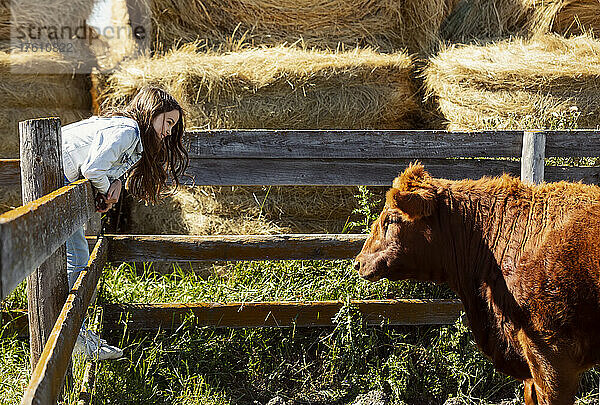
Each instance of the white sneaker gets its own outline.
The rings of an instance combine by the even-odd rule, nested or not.
[[[82,328],[79,333],[76,341],[73,353],[85,355],[89,360],[105,360],[116,359],[122,357],[123,353],[122,349],[107,344],[105,340],[101,339],[93,332]]]

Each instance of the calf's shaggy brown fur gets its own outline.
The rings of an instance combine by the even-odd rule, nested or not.
[[[433,178],[419,164],[411,166],[395,180],[387,194],[385,208],[372,227],[372,232],[354,263],[361,277],[374,281],[384,277],[393,280],[408,278],[446,283],[461,297],[476,343],[500,371],[523,381],[526,404],[572,404],[582,372],[600,362],[600,187],[563,182],[532,186],[507,175],[497,178],[455,181]]]

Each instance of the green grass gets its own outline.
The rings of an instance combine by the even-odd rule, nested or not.
[[[97,391],[98,403],[187,403],[189,395],[193,403],[250,404],[254,401],[265,402],[276,394],[303,403],[349,403],[357,395],[370,389],[381,389],[389,393],[394,401],[438,403],[449,397],[477,396],[492,400],[513,396],[516,385],[514,381],[493,372],[491,365],[475,350],[469,332],[461,323],[444,327],[364,327],[356,309],[347,304],[338,315],[336,328],[295,329],[224,329],[183,327],[175,333],[140,334],[129,331],[107,337],[110,342],[125,348],[125,357],[117,361],[102,363],[98,372]],[[173,274],[161,275],[148,266],[138,269],[133,266],[107,269],[102,279],[99,302],[178,302],[211,301],[363,299],[398,297],[454,297],[446,287],[422,283],[380,281],[374,284],[360,279],[350,267],[349,261],[316,262],[306,261],[255,262],[219,265],[203,276],[177,266]],[[27,362],[15,375],[27,382]],[[15,395],[8,403],[18,403],[22,388]]]
[[[521,398],[521,388],[517,381],[495,372],[492,365],[476,348],[470,332],[460,320],[454,325],[438,327],[363,327],[359,315],[351,305],[346,305],[338,315],[336,328],[299,329],[244,329],[182,328],[175,334],[160,332],[152,336],[126,331],[110,340],[126,348],[126,358],[102,365],[100,399],[121,403],[180,403],[181,396],[191,394],[197,403],[208,403],[241,404],[264,403],[276,395],[303,403],[349,404],[360,393],[376,388],[387,392],[395,403],[442,403],[452,397],[456,403],[491,403]],[[346,261],[323,262],[293,261],[292,262],[242,263],[216,267],[204,277],[176,266],[176,271],[169,275],[160,275],[147,266],[143,269],[126,266],[105,276],[102,299],[113,301],[148,302],[237,301],[276,300],[375,299],[393,297],[454,297],[453,293],[442,286],[425,283],[380,281],[372,284],[358,278]],[[595,393],[597,373],[591,372],[585,377],[581,396],[586,397]],[[116,395],[123,385],[128,386],[126,395]]]
[[[29,345],[27,341],[17,338],[14,334],[2,333],[0,337],[0,404],[18,404],[28,383],[30,375],[29,364],[30,360],[29,351]]]
[[[29,340],[25,337],[18,336],[17,332],[11,329],[10,323],[4,324],[0,323],[0,405],[19,404],[31,377]],[[70,372],[65,383],[64,396],[59,403],[66,405],[76,404],[78,400],[86,364],[84,357],[77,355],[72,358]],[[0,303],[2,309],[26,308],[27,301],[25,285],[24,281],[12,294]],[[88,312],[88,319],[96,319],[95,306],[91,306]],[[97,321],[92,324],[92,330],[97,330]]]
[[[147,403],[168,404],[263,404],[275,396],[292,399],[299,404],[350,404],[358,394],[374,389],[386,391],[394,404],[440,404],[450,399],[459,404],[497,403],[503,400],[519,400],[521,389],[516,381],[495,372],[490,362],[476,349],[470,333],[460,319],[456,324],[440,327],[364,327],[359,314],[351,305],[345,305],[336,318],[336,328],[292,329],[223,329],[184,327],[175,332],[139,333],[127,331],[105,337],[125,349],[124,359],[101,363],[97,373],[96,403],[129,404]],[[179,270],[173,275],[160,276],[149,266],[139,272],[132,266],[106,269],[98,299],[111,301],[125,297],[136,303],[175,297],[222,297],[280,299],[293,297],[299,290],[305,299],[354,298],[381,298],[398,293],[447,296],[451,294],[442,287],[418,283],[365,282],[348,270],[347,261],[326,264],[315,262],[250,263],[230,265],[226,274],[220,266],[205,276]],[[0,396],[6,404],[18,404],[28,377],[28,349],[26,341],[6,336],[1,339],[3,357]],[[582,393],[583,403],[591,403],[596,393],[597,372],[585,375]],[[79,377],[76,369],[75,383],[68,403],[73,403]],[[123,293],[115,297],[113,290]]]
[[[205,275],[199,274],[179,265],[173,265],[173,273],[164,275],[154,271],[151,265],[135,266],[124,266],[118,271],[114,270],[105,275],[101,296],[104,301],[157,303],[159,302],[240,301],[244,302],[255,301],[343,300],[349,297],[353,299],[416,298],[444,298],[455,297],[454,293],[442,285],[406,281],[394,282],[383,280],[373,284],[360,279],[352,268],[351,261],[295,261],[230,263],[216,266]]]
[[[385,390],[392,398],[394,403],[441,403],[450,396],[463,399],[478,396],[494,401],[513,397],[517,385],[515,381],[493,372],[491,365],[475,350],[468,331],[461,323],[445,327],[365,328],[357,318],[358,314],[348,305],[338,316],[336,328],[300,329],[241,329],[217,330],[210,328],[184,328],[175,334],[159,333],[152,336],[128,333],[121,337],[121,344],[129,344],[126,359],[102,364],[97,401],[128,404],[139,403],[179,403],[183,393],[193,393],[196,403],[203,403],[209,398],[220,398],[218,403],[239,404],[265,403],[276,395],[302,403],[349,404],[359,393],[374,389]]]

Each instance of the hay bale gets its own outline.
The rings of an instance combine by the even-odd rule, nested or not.
[[[9,40],[11,36],[11,24],[15,27],[19,26],[50,27],[57,27],[59,31],[63,26],[76,27],[89,17],[92,11],[94,4],[94,0],[55,0],[49,1],[27,0],[9,0],[5,1],[0,1],[0,40]]]
[[[516,35],[528,35],[528,23],[535,13],[536,0],[460,0],[454,9],[442,25],[440,31],[441,38],[451,43],[468,43],[474,41],[486,41],[496,39],[505,38]]]
[[[197,234],[201,235],[222,234],[268,234],[292,232],[301,233],[316,233],[341,232],[347,222],[356,219],[352,211],[357,205],[355,187],[182,187],[176,194],[165,199],[155,206],[147,206],[138,203],[132,205],[130,229],[131,233],[150,234]]]
[[[19,158],[19,142],[18,123],[25,120],[38,118],[53,117],[60,117],[62,125],[66,125],[84,118],[91,116],[91,111],[89,107],[80,109],[53,107],[36,107],[32,108],[0,108],[0,158]]]
[[[536,8],[536,12],[532,26],[532,30],[534,34],[552,32],[567,36],[580,35],[586,33],[596,36],[600,35],[600,0],[553,0],[543,2],[541,6]]]
[[[0,108],[48,108],[77,109],[85,106],[90,105],[91,101],[89,81],[84,77],[79,76],[73,77],[62,75],[31,75],[19,74],[7,76],[0,73]]]
[[[588,36],[580,36],[567,39],[556,35],[547,35],[531,40],[514,39],[486,46],[454,46],[443,51],[431,60],[424,74],[428,94],[439,102],[439,108],[450,130],[473,130],[490,128],[505,129],[570,127],[575,119],[579,128],[596,128],[600,123],[600,95],[597,90],[600,86],[600,42]]]
[[[484,42],[517,36],[527,38],[552,32],[564,35],[578,35],[592,31],[600,32],[600,0],[550,0],[546,1],[526,0],[461,0],[441,26],[440,35],[442,39],[452,43]]]
[[[19,145],[18,122],[27,119],[55,116],[59,117],[64,125],[89,116],[91,112],[90,80],[87,76],[73,74],[74,69],[73,62],[67,61],[60,55],[56,53],[16,53],[0,52],[0,158],[15,158],[19,156]],[[35,72],[28,74],[14,74],[13,71],[22,72]]]
[[[88,25],[88,19],[93,9],[95,0],[58,0],[54,1],[16,0],[0,1],[0,50],[5,51],[12,49],[21,51],[30,49],[29,45],[36,49],[29,52],[37,55],[39,47],[47,49],[51,46],[62,52],[62,57],[73,61],[72,67],[83,73],[89,73],[92,67],[96,65],[95,59],[89,48],[89,42],[93,40],[91,34],[92,28]],[[45,71],[45,73],[65,73],[63,72],[51,72]]]
[[[356,50],[349,52],[304,51],[286,47],[265,48],[225,54],[199,53],[196,46],[190,44],[163,57],[143,58],[124,62],[108,81],[108,87],[102,91],[101,99],[105,107],[123,105],[146,83],[161,84],[181,101],[188,112],[188,125],[201,128],[270,128],[305,129],[346,128],[350,129],[373,128],[377,129],[414,127],[414,121],[419,118],[419,105],[415,96],[416,90],[411,80],[411,59],[404,53],[387,55],[368,50]]]
[[[264,234],[281,233],[282,229],[265,218],[253,217],[240,212],[230,215],[218,211],[218,206],[227,205],[228,200],[235,199],[235,193],[225,194],[225,198],[219,198],[213,194],[211,188],[192,188],[186,187],[181,189],[174,195],[163,200],[155,206],[146,206],[140,203],[131,205],[131,233],[150,234],[186,234],[201,235],[224,234]]]
[[[41,73],[48,75],[65,75],[72,76],[76,73],[77,63],[72,60],[66,59],[64,55],[56,52],[0,52],[0,75],[25,74],[30,72]]]
[[[204,0],[151,0],[151,10],[153,21],[153,37],[157,40],[154,44],[154,49],[167,50],[176,44],[188,43],[197,40],[205,40],[211,49],[237,50],[244,46],[293,44],[299,42],[307,48],[332,49],[362,47],[372,47],[384,52],[394,52],[407,48],[410,52],[425,53],[437,43],[439,26],[452,8],[456,0],[439,1],[435,0],[407,1],[361,0],[357,1],[343,0],[319,1],[313,0]]]

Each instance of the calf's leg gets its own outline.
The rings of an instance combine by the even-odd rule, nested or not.
[[[535,385],[533,380],[532,378],[523,381],[524,389],[524,400],[526,405],[538,405],[537,397],[535,389]]]
[[[575,396],[579,383],[580,373],[570,361],[567,347],[559,348],[552,348],[543,342],[538,344],[531,339],[522,331],[520,331],[518,337],[531,372],[533,381],[530,385],[529,391],[525,381],[526,395],[530,392],[530,400],[535,396],[537,400],[537,405],[573,405]],[[528,405],[527,396],[525,398],[527,405]]]

